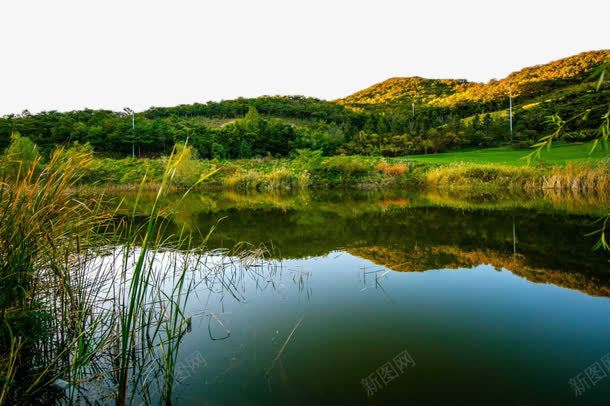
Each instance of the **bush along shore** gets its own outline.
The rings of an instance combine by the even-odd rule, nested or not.
[[[610,153],[598,150],[594,155],[588,154],[589,146],[556,147],[557,152],[547,153],[546,160],[528,161],[526,154],[503,149],[483,150],[451,154],[454,160],[448,162],[444,154],[390,158],[370,156],[323,156],[321,151],[299,150],[291,157],[278,159],[268,158],[233,160],[199,160],[195,149],[188,145],[178,144],[175,149],[181,157],[180,163],[173,168],[171,189],[186,190],[195,187],[199,189],[226,189],[241,192],[262,192],[295,190],[311,188],[348,188],[371,189],[391,188],[469,190],[531,193],[549,189],[583,195],[591,194],[610,195]],[[96,157],[89,145],[76,144],[67,149],[61,148],[56,160],[68,160],[75,156],[87,156],[88,160],[79,167],[79,176],[73,187],[119,191],[128,191],[141,189],[156,190],[162,182],[170,158],[129,158],[117,159]],[[46,162],[37,152],[35,145],[25,137],[16,136],[0,161],[1,168],[5,177],[15,177],[20,172],[35,165],[37,171],[58,164],[54,161]]]

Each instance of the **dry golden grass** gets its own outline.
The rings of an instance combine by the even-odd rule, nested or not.
[[[542,189],[549,189],[569,191],[575,194],[591,194],[595,193],[607,196],[610,192],[610,165],[602,163],[595,165],[591,165],[575,163],[571,163],[563,167],[556,167],[552,168],[549,175],[544,177],[542,184]]]
[[[241,191],[260,191],[283,190],[289,190],[305,188],[308,184],[309,179],[306,173],[299,175],[295,174],[289,170],[284,168],[277,168],[268,173],[262,173],[251,171],[237,172],[223,179],[224,186],[230,189]]]
[[[425,180],[427,185],[433,187],[455,189],[500,189],[533,192],[541,191],[550,189],[578,194],[606,194],[610,192],[610,166],[605,161],[596,164],[584,163],[574,163],[550,168],[532,167],[517,167],[492,164],[470,164],[464,163],[436,168],[426,173]]]
[[[409,169],[408,165],[404,163],[391,164],[386,162],[382,162],[377,165],[377,169],[382,173],[387,176],[400,176],[408,173]]]

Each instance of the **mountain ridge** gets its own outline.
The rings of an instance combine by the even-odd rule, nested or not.
[[[486,83],[468,81],[464,79],[430,79],[417,76],[407,77],[393,77],[334,101],[341,105],[353,108],[384,107],[414,103],[435,107],[459,108],[474,105],[492,105],[506,99],[510,92],[515,99],[539,96],[563,86],[587,79],[594,69],[610,57],[610,49],[588,51],[542,64],[526,67],[514,72],[499,80],[491,80]]]

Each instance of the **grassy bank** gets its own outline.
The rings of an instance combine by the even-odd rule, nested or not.
[[[170,188],[187,190],[196,184],[198,188],[226,189],[242,192],[304,189],[309,188],[350,188],[373,189],[397,187],[413,189],[418,188],[487,190],[491,192],[499,190],[509,190],[530,192],[551,189],[582,194],[608,194],[610,153],[599,148],[592,153],[590,144],[559,144],[551,149],[542,151],[540,157],[529,161],[525,158],[531,150],[514,150],[507,147],[458,152],[389,158],[374,156],[322,156],[320,151],[299,150],[290,158],[275,159],[269,158],[230,160],[200,160],[193,147],[180,145],[176,149],[183,159],[173,170]],[[76,183],[77,187],[98,188],[104,190],[136,190],[142,187],[151,190],[158,189],[168,165],[168,157],[132,159],[91,158],[79,168],[80,176]],[[4,157],[1,164],[8,176],[15,176],[22,165],[30,165],[37,155],[23,138],[17,140]],[[93,157],[93,152],[89,146],[78,145],[61,152],[63,161],[77,154],[86,154]],[[43,168],[49,165],[38,158],[38,167]],[[214,174],[205,180],[200,178],[208,174]]]
[[[471,150],[414,156],[409,159],[422,163],[437,165],[463,162],[467,163],[496,164],[512,166],[525,166],[528,162],[526,156],[531,153],[531,149],[524,149],[516,150],[509,147],[498,147],[496,148],[477,149]],[[554,165],[563,165],[567,163],[582,162],[594,163],[609,157],[609,153],[598,148],[591,154],[591,143],[571,144],[560,144],[555,145],[550,151],[542,150],[540,159],[534,161],[533,164]]]
[[[581,194],[605,194],[609,192],[610,167],[607,152],[601,151],[588,155],[590,145],[560,146],[542,154],[542,161],[532,162],[522,159],[528,151],[501,150],[496,149],[415,157],[385,158],[380,157],[348,156],[321,157],[318,152],[302,151],[292,159],[264,159],[209,161],[187,159],[176,174],[176,185],[186,186],[196,182],[199,174],[214,172],[213,176],[200,184],[201,188],[227,189],[241,192],[303,189],[310,188],[355,188],[374,189],[395,187],[444,189],[507,190],[531,192],[552,189]],[[87,168],[82,184],[90,186],[95,185],[119,190],[133,188],[135,182],[146,176],[147,184],[153,189],[160,180],[159,175],[163,170],[164,160],[132,159],[114,160],[102,159],[96,160]]]
[[[424,184],[429,188],[448,189],[485,190],[491,191],[502,190],[533,192],[549,189],[583,195],[592,194],[606,195],[610,193],[610,166],[606,163],[585,164],[581,163],[573,163],[563,166],[541,167],[519,167],[488,164],[473,164],[461,163],[433,168],[426,172],[424,176]]]

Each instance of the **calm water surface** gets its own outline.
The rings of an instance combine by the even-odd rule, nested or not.
[[[588,202],[536,200],[489,202],[483,198],[462,200],[432,195],[417,196],[400,193],[318,193],[296,196],[192,195],[178,203],[169,231],[181,229],[206,232],[212,225],[217,227],[208,242],[209,249],[230,248],[243,241],[267,248],[269,260],[249,269],[234,268],[220,279],[210,281],[191,298],[187,312],[194,314],[193,329],[184,339],[178,371],[177,401],[180,405],[337,404],[463,404],[610,404],[610,344],[610,256],[590,250],[595,239],[584,236],[598,227],[591,223],[605,208]],[[577,392],[569,381],[575,377],[588,386]]]

